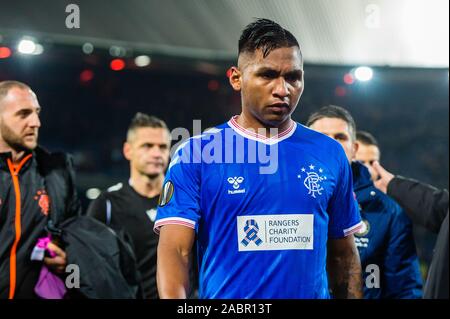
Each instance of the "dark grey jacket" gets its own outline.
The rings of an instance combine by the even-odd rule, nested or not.
[[[449,194],[447,190],[439,190],[434,187],[411,179],[407,179],[397,175],[388,185],[387,193],[397,201],[405,210],[414,223],[425,227],[429,230],[438,235],[424,290],[424,298],[431,299],[449,299]]]
[[[62,153],[51,153],[39,147],[24,156],[23,165],[17,168],[16,172],[10,171],[11,153],[0,153],[0,299],[12,298],[23,299],[37,298],[34,289],[39,277],[42,262],[30,260],[31,253],[39,238],[47,235],[46,228],[49,215],[54,217],[56,221],[61,222],[73,216],[81,215],[81,207],[77,196],[74,179],[75,174],[71,157]],[[20,201],[15,200],[20,195]]]

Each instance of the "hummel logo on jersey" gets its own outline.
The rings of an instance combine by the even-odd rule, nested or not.
[[[231,184],[233,188],[233,190],[228,190],[228,194],[234,194],[245,193],[245,189],[240,189],[241,184],[244,180],[244,178],[242,177],[229,177],[227,180],[229,184]]]
[[[240,186],[240,185],[244,180],[244,178],[242,177],[229,177],[227,181],[231,184],[232,184],[234,189],[238,189]]]

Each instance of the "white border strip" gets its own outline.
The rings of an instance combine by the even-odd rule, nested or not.
[[[169,218],[164,218],[157,221],[156,221],[153,229],[156,234],[159,234],[160,227],[165,225],[172,224],[185,226],[190,228],[195,229],[196,222],[185,218],[177,217],[167,217]]]
[[[346,237],[355,233],[360,230],[363,226],[363,222],[361,220],[359,223],[349,228],[343,230],[344,234],[344,237]]]
[[[265,136],[259,137],[257,136],[261,136],[255,132],[249,131],[239,125],[236,120],[237,116],[233,116],[228,122],[228,125],[236,132],[240,135],[248,139],[254,140],[268,145],[272,145],[282,141],[288,138],[293,135],[296,130],[297,126],[296,122],[292,120],[292,125],[287,129],[276,136],[271,138],[263,137]]]

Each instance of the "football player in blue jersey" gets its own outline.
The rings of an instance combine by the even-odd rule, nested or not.
[[[230,83],[233,89],[241,93],[242,112],[227,122],[188,140],[175,151],[163,185],[154,230],[159,233],[157,277],[160,298],[186,298],[189,288],[188,272],[190,255],[196,234],[199,270],[199,298],[241,299],[242,298],[331,298],[351,298],[362,298],[362,281],[360,261],[353,235],[362,225],[356,201],[354,197],[350,166],[342,148],[335,140],[302,126],[291,119],[304,89],[303,62],[300,46],[294,36],[275,22],[265,19],[259,19],[245,27],[239,42],[238,66],[231,68]]]
[[[331,105],[322,108],[310,116],[306,125],[337,140],[342,146],[352,167],[355,193],[360,206],[364,226],[359,232],[355,233],[356,244],[359,250],[365,283],[364,288],[364,297],[368,299],[403,298],[411,299],[422,298],[422,281],[419,269],[419,265],[412,230],[411,222],[403,210],[396,202],[374,187],[369,170],[364,164],[353,160],[359,145],[356,141],[356,128],[355,121],[347,110],[341,107]]]

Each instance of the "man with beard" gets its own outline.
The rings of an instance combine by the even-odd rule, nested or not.
[[[117,230],[122,230],[131,237],[138,266],[142,278],[141,282],[144,298],[156,299],[158,297],[156,283],[156,257],[158,237],[153,231],[158,199],[163,183],[165,170],[168,164],[171,139],[169,130],[164,122],[158,118],[138,112],[132,120],[128,130],[126,141],[123,146],[123,154],[130,164],[130,179],[126,182],[122,182],[109,188],[90,204],[87,214]]]
[[[4,299],[23,298],[37,298],[34,289],[37,283],[42,266],[42,261],[31,260],[31,256],[38,239],[47,235],[45,228],[50,214],[58,214],[60,221],[80,213],[80,205],[78,201],[74,184],[74,173],[70,157],[60,153],[50,153],[38,146],[38,134],[41,124],[39,116],[41,108],[35,93],[26,84],[15,81],[2,81],[0,85],[0,268],[0,298]],[[67,263],[65,251],[53,242],[47,247],[55,253],[55,257],[45,257],[43,261],[44,265],[53,272],[60,274],[64,272]],[[58,189],[50,191],[47,181],[47,174],[52,174],[53,180],[58,179]]]

